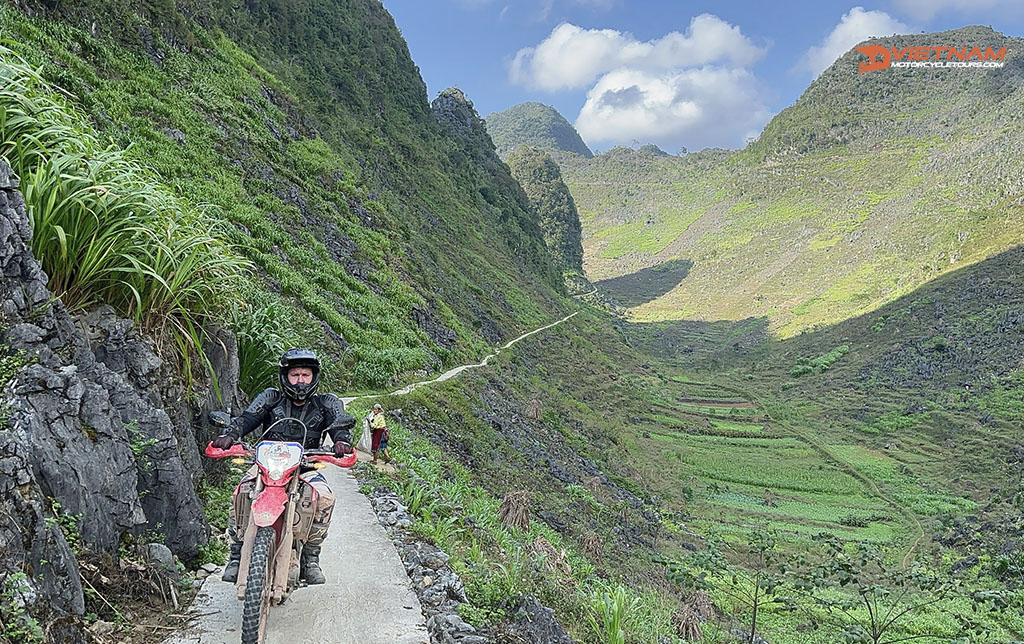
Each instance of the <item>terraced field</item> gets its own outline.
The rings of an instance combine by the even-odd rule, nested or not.
[[[936,489],[928,489],[911,474],[914,463],[926,463],[935,456],[909,445],[894,454],[844,442],[821,444],[813,428],[799,428],[774,420],[768,412],[736,390],[716,384],[675,377],[647,389],[654,413],[643,419],[643,446],[652,469],[647,480],[656,481],[655,467],[663,480],[672,482],[662,490],[674,509],[687,515],[690,528],[739,539],[758,526],[771,526],[795,544],[820,531],[829,531],[842,538],[890,544],[903,554],[917,547],[922,528],[917,516],[936,516],[956,510],[970,510],[970,502]]]

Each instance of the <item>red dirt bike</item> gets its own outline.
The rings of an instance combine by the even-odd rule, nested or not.
[[[208,444],[205,455],[214,459],[234,457],[237,463],[255,462],[259,473],[249,495],[251,503],[245,503],[236,490],[234,502],[237,518],[248,515],[236,588],[238,599],[243,600],[241,644],[263,644],[270,606],[282,604],[299,585],[301,550],[312,524],[315,505],[311,485],[300,486],[300,474],[311,469],[322,469],[329,464],[344,468],[350,467],[356,463],[356,453],[337,459],[331,451],[303,449],[307,427],[299,419],[285,418],[270,425],[262,436],[282,422],[300,423],[304,431],[303,443],[261,440],[253,447],[239,442],[224,451]],[[222,412],[212,412],[209,419],[216,427],[226,427],[230,417]]]

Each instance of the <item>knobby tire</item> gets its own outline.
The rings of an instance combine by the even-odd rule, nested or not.
[[[275,538],[275,530],[271,526],[258,527],[255,538],[247,576],[242,615],[242,644],[262,644],[265,640],[267,619],[271,601],[272,579],[271,559],[272,561]]]

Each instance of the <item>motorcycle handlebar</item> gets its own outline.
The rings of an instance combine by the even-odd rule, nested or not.
[[[358,461],[355,452],[340,458],[336,457],[332,451],[316,450],[307,450],[303,453],[307,461],[328,463],[343,468],[351,467]],[[252,455],[252,451],[241,443],[236,443],[226,450],[213,447],[212,442],[206,446],[205,455],[210,458],[247,457]]]
[[[207,445],[204,454],[208,457],[217,459],[221,458],[236,457],[243,457],[251,455],[251,451],[240,443],[236,443],[228,449],[221,449],[213,447],[212,442]]]
[[[305,454],[308,461],[329,463],[342,468],[348,468],[353,466],[357,461],[357,456],[355,452],[340,458],[334,456],[333,452],[307,452]]]

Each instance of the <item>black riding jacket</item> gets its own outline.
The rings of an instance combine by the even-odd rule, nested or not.
[[[337,396],[328,393],[312,395],[302,406],[295,404],[275,388],[268,388],[259,394],[241,415],[232,419],[230,428],[226,433],[237,440],[258,428],[264,430],[279,419],[290,417],[302,420],[308,428],[304,445],[307,450],[320,447],[322,434],[326,429],[332,444],[338,440],[351,443],[351,430],[355,423],[355,418],[345,412],[343,403]],[[303,443],[303,429],[299,424],[286,422],[278,425],[263,440],[291,441]]]

